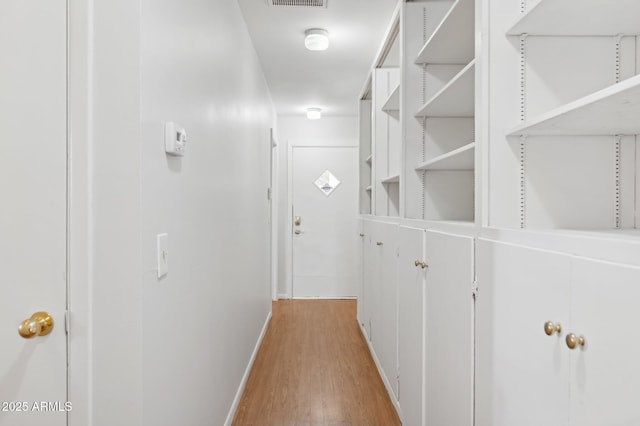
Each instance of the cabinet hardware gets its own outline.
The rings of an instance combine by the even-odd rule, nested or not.
[[[296,230],[293,232],[297,235],[301,234],[301,231],[300,230]]]
[[[383,242],[379,241],[377,242],[376,243],[377,246],[382,246],[383,244]]]
[[[360,233],[359,235],[360,237],[364,237],[366,235],[364,233]]]
[[[573,350],[574,349],[578,346],[584,347],[585,343],[585,340],[583,336],[577,336],[573,333],[571,333],[566,336],[566,343],[569,349]]]
[[[426,269],[428,266],[428,264],[424,262],[417,260],[414,263],[416,267],[420,266],[422,269]]]
[[[544,330],[546,334],[546,335],[551,336],[555,333],[561,334],[560,333],[562,329],[562,328],[560,323],[555,324],[551,321],[547,321],[544,325]]]

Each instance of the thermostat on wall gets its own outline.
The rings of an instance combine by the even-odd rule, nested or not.
[[[185,129],[176,123],[172,122],[166,122],[165,127],[165,150],[167,154],[177,156],[185,156],[187,137]]]

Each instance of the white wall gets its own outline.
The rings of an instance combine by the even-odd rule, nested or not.
[[[69,425],[140,425],[142,421],[142,349],[140,265],[140,208],[139,35],[140,3],[135,0],[69,0],[69,80],[70,180],[69,277],[70,337],[69,398],[75,409],[69,413]]]
[[[278,277],[277,292],[279,297],[286,298],[291,296],[287,281],[290,276],[290,266],[287,261],[287,240],[291,238],[291,230],[287,220],[291,214],[288,204],[288,147],[290,143],[315,145],[316,146],[358,146],[358,118],[354,116],[332,117],[324,117],[319,120],[308,120],[303,114],[299,116],[279,116],[277,126],[278,141],[277,154],[277,161],[278,165],[277,176],[278,229]]]
[[[271,294],[268,274],[267,205],[269,131],[274,123],[274,112],[268,88],[238,5],[235,1],[183,0],[141,0],[141,110],[142,132],[141,163],[141,228],[143,352],[143,425],[220,425],[224,423],[271,306]],[[184,159],[164,154],[164,121],[176,121],[186,128],[188,136],[188,150]],[[169,233],[169,274],[158,280],[156,268],[156,234]]]

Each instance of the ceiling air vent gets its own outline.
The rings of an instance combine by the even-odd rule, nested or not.
[[[316,7],[327,8],[327,4],[328,0],[267,0],[268,5],[273,6],[293,6],[312,7]]]

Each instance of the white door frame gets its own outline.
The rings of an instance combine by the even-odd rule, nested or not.
[[[91,118],[93,111],[90,68],[86,66],[92,62],[90,48],[92,41],[92,25],[88,18],[91,14],[90,2],[67,0],[68,15],[67,28],[68,37],[67,54],[67,148],[68,152],[67,171],[67,308],[70,312],[68,322],[73,325],[82,323],[82,327],[70,327],[68,335],[68,358],[67,397],[73,404],[73,409],[68,415],[68,425],[75,426],[91,424],[92,416],[92,390],[91,381],[92,373],[91,351],[92,309],[90,301],[92,296],[91,261],[91,243],[90,239],[92,224],[90,204],[92,180],[91,169]]]
[[[271,297],[273,301],[277,300],[278,264],[278,211],[277,182],[278,172],[277,162],[278,154],[277,147],[278,145],[274,129],[270,128],[270,169],[270,180],[269,184],[270,206],[270,246],[271,272],[270,276],[271,288]]]
[[[354,139],[331,139],[329,143],[325,140],[313,140],[289,139],[287,142],[288,153],[287,168],[287,211],[283,212],[286,216],[286,230],[281,234],[285,236],[285,264],[287,273],[286,280],[286,291],[285,298],[293,298],[293,247],[292,243],[293,219],[293,149],[297,147],[318,148],[339,148],[358,147],[358,142]],[[354,213],[354,218],[358,215],[357,209]],[[356,163],[353,167],[357,167]]]

